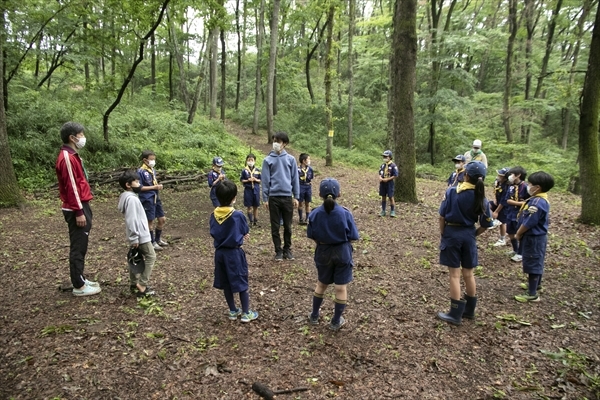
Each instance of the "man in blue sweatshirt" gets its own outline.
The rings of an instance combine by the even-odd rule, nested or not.
[[[272,136],[273,142],[273,149],[263,162],[262,167],[262,193],[263,201],[269,212],[272,238],[276,253],[275,260],[280,262],[284,259],[294,260],[291,250],[292,224],[293,212],[298,207],[299,191],[299,183],[296,159],[284,150],[289,143],[288,133],[282,132],[277,132]],[[281,248],[280,225],[281,218],[283,219],[284,231],[284,246]]]

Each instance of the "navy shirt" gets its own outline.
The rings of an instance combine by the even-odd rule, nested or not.
[[[445,196],[439,208],[439,215],[443,217],[448,224],[454,224],[462,226],[474,226],[478,220],[481,227],[492,227],[492,219],[488,200],[484,198],[484,213],[478,216],[474,211],[475,191],[471,189],[463,190],[459,193],[456,187],[451,187],[446,190]]]
[[[313,178],[314,180],[314,175],[312,167],[308,166],[305,168],[299,165],[298,170],[299,181],[301,185],[306,184],[310,184],[312,180]]]
[[[158,184],[156,178],[156,173],[153,167],[150,172],[148,167],[145,166],[138,169],[139,182],[141,187],[148,186],[154,186]],[[150,190],[146,191],[142,191],[138,194],[140,201],[150,200],[155,201],[158,197],[158,190]]]
[[[396,164],[390,161],[391,162],[384,163],[380,166],[379,173],[380,177],[387,178],[392,176],[397,177],[398,175],[398,168],[397,168]]]
[[[463,168],[459,170],[456,170],[452,173],[448,179],[447,184],[448,182],[448,186],[456,186],[460,183],[464,182],[465,169]]]
[[[502,204],[507,210],[506,214],[509,221],[517,221],[517,217],[520,207],[521,206],[513,206],[508,204],[507,201],[510,200],[518,201],[520,202],[525,200],[530,197],[527,191],[527,186],[526,182],[522,181],[518,184],[509,185],[507,194]]]
[[[246,220],[246,216],[240,211],[235,210],[231,207],[218,207],[211,215],[209,225],[210,223],[210,233],[214,240],[214,245],[215,249],[232,248],[237,248],[243,245],[243,237],[249,233],[249,228]],[[221,209],[230,209],[231,214],[220,224],[216,220],[215,213],[219,214]]]
[[[345,208],[336,204],[328,215],[322,205],[311,211],[308,219],[307,236],[315,241],[319,244],[339,244],[359,239],[358,231],[351,212]]]
[[[240,181],[248,180],[251,176],[260,180],[261,178],[261,170],[255,167],[251,168],[247,166],[242,170],[241,174]],[[255,188],[253,189],[259,188],[260,184],[260,182],[246,182],[242,184],[246,188],[251,189]]]
[[[523,234],[534,236],[546,235],[548,231],[550,206],[548,200],[539,196],[533,196],[526,200],[526,202],[521,211],[519,212],[518,219],[519,226],[524,225],[529,229]]]

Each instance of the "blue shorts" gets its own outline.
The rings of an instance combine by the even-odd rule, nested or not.
[[[220,202],[218,200],[216,196],[216,186],[214,187],[212,187],[210,191],[210,197],[213,207],[218,207],[220,206]]]
[[[523,258],[522,260],[523,272],[530,274],[543,274],[544,268],[544,264],[547,242],[547,235],[540,235],[536,236],[530,235],[525,235],[521,238],[522,254]]]
[[[452,226],[448,225],[444,229],[444,233],[442,236],[440,246],[440,255],[439,260],[440,264],[452,268],[457,268],[462,267],[466,269],[470,269],[475,268],[478,264],[478,258],[476,241],[475,237],[476,229],[474,226],[470,227]]]
[[[312,186],[309,184],[300,184],[300,190],[299,201],[300,203],[304,202],[308,202],[308,203],[312,202]]]
[[[507,221],[506,224],[506,228],[507,234],[509,234],[513,235],[517,233],[518,229],[518,221]]]
[[[350,283],[353,279],[353,264],[352,255],[353,249],[350,242],[334,245],[325,245],[321,244],[317,246],[314,258],[318,274],[318,281],[324,284],[328,285],[333,283],[337,285],[344,285]]]
[[[152,221],[158,218],[164,217],[165,215],[160,198],[156,198],[156,202],[153,201],[153,199],[145,200],[141,203],[145,211],[146,215],[148,221]]]
[[[244,196],[243,203],[244,207],[259,207],[260,205],[260,191],[255,188],[256,189],[248,188],[244,188]]]
[[[244,250],[241,248],[228,248],[226,249],[216,249],[214,261],[215,262],[214,279],[213,287],[220,289],[230,289],[234,294],[248,290],[248,267]]]
[[[394,182],[392,179],[391,181],[380,183],[379,190],[379,194],[381,197],[385,197],[392,198],[394,195]]]
[[[503,208],[498,215],[498,217],[497,219],[504,224],[506,224],[508,221],[508,216],[506,211],[505,208]]]

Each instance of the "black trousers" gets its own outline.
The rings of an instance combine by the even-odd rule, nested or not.
[[[78,227],[76,223],[76,217],[75,212],[62,210],[69,229],[70,247],[69,261],[71,282],[74,288],[81,288],[85,283],[84,271],[85,259],[88,247],[89,233],[92,227],[92,212],[88,202],[82,203],[84,214],[86,218],[86,223],[85,227]]]
[[[293,212],[294,210],[292,196],[271,196],[268,200],[269,208],[272,239],[276,253],[291,249],[292,225]],[[284,227],[284,248],[281,247],[280,224],[281,219],[283,219]]]

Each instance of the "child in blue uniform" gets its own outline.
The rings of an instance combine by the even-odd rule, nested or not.
[[[139,194],[139,198],[145,211],[151,236],[152,245],[155,251],[162,251],[164,246],[168,246],[167,242],[161,239],[162,231],[166,221],[165,215],[159,193],[163,188],[163,184],[158,184],[154,167],[156,163],[156,156],[154,152],[150,150],[144,150],[141,155],[142,161],[142,165],[138,170],[139,179],[141,190]],[[153,229],[155,220],[157,221],[155,230]]]
[[[313,308],[309,318],[310,323],[314,325],[318,324],[319,318],[319,311],[328,285],[335,283],[335,305],[334,314],[329,326],[331,330],[337,331],[345,324],[345,320],[342,316],[347,300],[347,284],[351,282],[353,278],[352,274],[353,266],[352,254],[353,249],[350,241],[359,239],[358,231],[351,212],[347,209],[338,205],[335,200],[340,196],[340,186],[337,180],[328,177],[320,183],[319,196],[324,199],[324,203],[310,213],[308,220],[307,236],[315,241],[316,247],[314,258],[318,274],[318,280],[313,297]]]
[[[485,231],[492,225],[491,215],[488,202],[485,196],[484,180],[487,170],[484,164],[477,160],[466,165],[465,181],[457,186],[448,188],[439,209],[439,223],[441,236],[440,251],[440,264],[449,267],[451,307],[448,313],[437,313],[438,318],[455,325],[460,325],[463,317],[471,319],[475,318],[475,308],[477,303],[476,286],[473,270],[478,264],[476,237]],[[460,283],[461,271],[466,289],[465,299],[461,299],[461,292]],[[476,229],[475,225],[478,221],[480,226]]]
[[[497,177],[494,183],[495,200],[490,203],[494,225],[498,221],[500,228],[500,238],[493,245],[495,248],[507,245],[506,236],[507,210],[504,205],[506,203],[505,199],[508,192],[508,177],[509,168],[503,168],[497,171]]]
[[[220,183],[226,179],[225,172],[223,168],[224,162],[221,157],[214,157],[212,161],[212,167],[211,171],[207,175],[207,182],[210,189],[210,198],[214,207],[218,207],[220,205],[218,199],[216,195],[216,189]]]
[[[518,218],[517,218],[519,210],[529,196],[527,192],[527,186],[525,181],[527,174],[525,169],[520,166],[509,169],[508,176],[509,185],[507,194],[504,202],[507,209],[507,233],[510,239],[513,251],[509,253],[512,261],[519,262],[522,260],[522,256],[518,240],[516,237],[516,233],[518,228]]]
[[[258,219],[258,208],[260,205],[260,193],[261,171],[255,167],[255,163],[256,157],[251,153],[246,156],[246,167],[242,170],[240,180],[243,184],[244,188],[244,206],[247,207],[247,215],[249,223],[257,227]]]
[[[449,177],[447,182],[449,187],[456,186],[464,181],[464,177],[465,171],[464,167],[465,163],[465,158],[463,154],[455,156],[452,160],[454,162],[455,170]]]
[[[314,177],[313,169],[310,166],[310,156],[306,152],[299,155],[299,163],[298,172],[300,187],[300,195],[298,208],[299,224],[302,225],[307,225],[308,216],[310,211],[310,204],[312,201],[312,191],[311,182]],[[305,212],[306,217],[303,220],[303,207]]]
[[[386,150],[382,153],[383,163],[380,167],[379,172],[379,194],[381,197],[381,204],[382,210],[379,215],[382,217],[386,215],[386,196],[390,201],[390,217],[396,217],[395,211],[394,188],[394,180],[398,175],[398,168],[392,161],[392,154],[391,150]]]
[[[516,300],[520,302],[536,302],[540,301],[537,291],[541,289],[541,283],[544,270],[544,262],[546,250],[550,206],[548,201],[547,192],[554,187],[553,177],[547,173],[540,171],[529,175],[527,190],[530,196],[520,210],[518,218],[519,227],[515,236],[522,244],[522,260],[523,272],[528,274],[527,294],[515,296]]]
[[[216,186],[215,192],[221,206],[216,207],[210,218],[210,233],[214,240],[215,254],[214,263],[215,261],[214,282],[213,287],[223,290],[229,309],[229,320],[236,320],[241,314],[241,322],[249,322],[258,318],[258,312],[249,309],[248,274],[248,267],[244,250],[240,247],[249,238],[249,228],[244,213],[233,208],[237,194],[237,187],[233,182],[226,180]],[[239,293],[241,308],[237,308],[234,298],[234,293]]]

